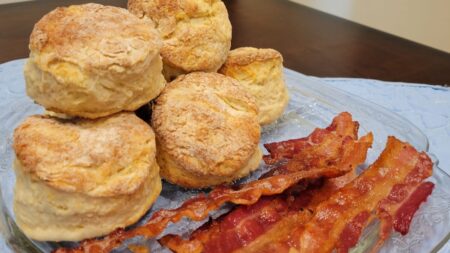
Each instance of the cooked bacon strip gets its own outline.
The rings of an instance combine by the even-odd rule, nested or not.
[[[183,239],[179,236],[171,235],[166,236],[161,239],[160,243],[175,252],[181,253],[212,252],[258,253],[267,252],[289,252],[290,248],[294,247],[298,240],[300,232],[304,226],[312,217],[312,212],[317,204],[330,196],[339,188],[341,183],[350,182],[353,178],[354,171],[351,171],[345,175],[337,178],[326,179],[322,184],[314,185],[308,189],[300,192],[300,195],[295,189],[293,194],[286,193],[268,198],[263,198],[254,204],[249,206],[239,206],[225,216],[201,227],[192,234],[189,239]],[[267,212],[267,206],[279,206],[280,202],[284,204],[282,208],[277,208],[277,215],[266,215],[274,212]],[[251,238],[242,235],[247,233],[251,230]],[[336,179],[340,179],[338,184],[333,183]],[[264,224],[264,219],[269,219],[268,223]],[[300,189],[305,188],[302,185]]]
[[[421,203],[425,202],[427,198],[432,192],[434,184],[430,182],[424,182],[417,186],[417,182],[407,184],[399,184],[393,187],[388,197],[379,202],[377,210],[377,215],[381,221],[379,236],[379,240],[375,245],[372,251],[375,252],[379,250],[383,244],[385,240],[387,240],[392,230],[393,229],[404,235],[408,233],[410,224],[415,213],[419,208]],[[414,176],[414,173],[410,174]]]
[[[127,231],[120,229],[101,239],[94,239],[82,241],[79,247],[71,249],[65,248],[58,249],[54,252],[63,253],[63,252],[92,253],[109,252],[127,239],[137,236],[143,236],[147,238],[152,238],[160,234],[165,228],[169,222],[178,222],[181,218],[185,217],[198,221],[207,218],[210,211],[216,210],[226,202],[237,204],[250,205],[256,203],[261,196],[268,196],[280,193],[304,180],[312,180],[320,178],[334,178],[353,170],[366,159],[367,150],[371,147],[373,139],[371,133],[356,141],[356,133],[359,123],[351,121],[351,114],[343,113],[333,120],[333,124],[327,128],[330,134],[320,142],[316,141],[314,146],[303,150],[285,165],[275,169],[276,173],[262,179],[245,184],[238,189],[227,187],[219,187],[210,192],[208,196],[201,195],[185,202],[181,207],[174,210],[161,210],[155,213],[145,225]]]
[[[283,194],[260,200],[254,204],[249,206],[239,206],[228,214],[224,219],[220,219],[199,229],[193,233],[189,239],[185,240],[178,236],[170,235],[163,237],[160,241],[163,245],[175,252],[183,253],[192,252],[236,252],[249,253],[253,252],[257,253],[264,252],[289,252],[289,249],[295,244],[299,237],[299,233],[294,232],[298,230],[299,232],[312,217],[312,211],[316,205],[333,194],[343,184],[350,182],[354,177],[354,170],[340,177],[327,179],[320,188],[314,187],[301,192],[300,195],[294,195],[287,197]],[[263,227],[258,220],[257,224],[245,222],[240,223],[238,219],[234,219],[234,229],[223,229],[231,227],[220,223],[226,223],[232,217],[238,217],[242,220],[247,221],[252,218],[258,217],[257,214],[264,214],[266,217],[267,210],[263,207],[261,203],[275,205],[281,200],[289,200],[290,205],[289,209],[279,210],[276,218],[270,215],[270,221]],[[253,231],[257,229],[258,233],[252,233],[252,240],[248,238],[242,240],[242,234],[246,234],[248,230]],[[252,225],[258,228],[252,229]],[[275,203],[268,203],[269,200]]]
[[[265,244],[264,238],[270,237],[271,241],[276,238],[282,239],[294,228],[304,223],[311,218],[311,212],[302,208],[305,203],[296,203],[303,201],[292,196],[278,195],[279,196],[262,198],[255,204],[248,206],[240,206],[236,208],[228,214],[210,223],[205,225],[193,233],[189,240],[183,240],[180,236],[168,235],[159,241],[165,246],[176,252],[193,252],[216,253],[223,253],[232,252],[245,246],[250,244],[255,245],[251,248],[258,248],[258,245]],[[263,241],[257,239],[263,238]],[[263,233],[265,235],[260,237]]]
[[[187,201],[179,208],[172,210],[161,210],[155,213],[149,221],[145,225],[126,231],[120,229],[101,239],[94,239],[81,242],[79,247],[71,249],[67,248],[61,248],[56,250],[57,253],[69,252],[86,253],[92,253],[109,252],[127,239],[137,236],[143,236],[147,238],[153,238],[162,232],[169,222],[178,222],[182,217],[187,217],[192,220],[199,221],[207,218],[210,211],[216,210],[226,202],[230,202],[235,204],[248,205],[255,203],[262,196],[266,196],[275,195],[281,193],[291,186],[296,184],[302,180],[313,179],[317,179],[323,177],[337,177],[349,171],[340,168],[330,167],[328,168],[318,168],[309,170],[305,170],[282,175],[277,175],[248,183],[236,190],[229,187],[219,187],[210,192],[208,196],[199,196]]]
[[[401,205],[408,202],[408,194],[400,194],[396,192],[396,188],[403,188],[406,184],[413,194],[424,179],[428,178],[432,173],[432,163],[429,157],[424,153],[419,153],[410,145],[402,142],[393,137],[389,137],[386,148],[374,164],[372,165],[357,178],[334,194],[327,200],[318,205],[313,218],[306,226],[300,238],[299,246],[299,252],[330,252],[338,246],[339,239],[346,236],[359,238],[361,229],[355,230],[350,234],[342,235],[347,225],[353,221],[356,217],[365,213],[370,213],[377,208],[379,204],[385,207],[383,210],[390,214],[391,212],[387,210],[394,206],[392,201]],[[349,248],[353,246],[349,244],[342,248]],[[382,204],[388,201],[388,204]],[[418,209],[418,205],[414,207]]]
[[[323,184],[315,185],[301,192],[296,196],[290,196],[293,200],[295,204],[295,209],[300,210],[297,214],[293,213],[286,215],[283,219],[278,222],[268,231],[249,244],[237,250],[233,251],[235,253],[268,253],[275,252],[280,253],[284,252],[288,253],[291,249],[299,248],[299,244],[298,239],[303,231],[304,227],[311,218],[318,204],[329,198],[331,196],[339,189],[351,181],[357,176],[354,170],[340,177],[326,179]],[[299,215],[303,219],[298,219]],[[178,252],[187,252],[185,251],[175,251]],[[279,195],[278,197],[283,197]]]
[[[363,230],[377,215],[382,221],[383,227],[380,241],[374,250],[378,250],[393,228],[402,233],[407,233],[412,217],[422,202],[426,200],[433,188],[433,183],[422,181],[432,175],[432,162],[426,154],[417,152],[413,147],[390,136],[385,149],[377,161],[356,179],[337,191],[333,192],[340,185],[334,184],[318,189],[309,189],[294,197],[296,205],[292,204],[288,210],[284,209],[279,211],[282,217],[268,223],[265,232],[260,231],[254,235],[255,240],[239,240],[239,236],[252,227],[252,223],[243,222],[255,217],[255,213],[264,213],[264,208],[260,206],[261,201],[252,206],[246,207],[239,207],[230,213],[232,217],[240,217],[237,223],[233,223],[234,227],[222,224],[227,222],[227,216],[209,226],[195,232],[189,240],[183,240],[175,236],[166,236],[161,242],[176,252],[326,252],[330,252],[334,249],[338,252],[346,252],[356,245]],[[269,199],[274,203],[280,202],[284,195],[279,195]],[[313,212],[313,216],[301,207],[306,207]]]
[[[325,153],[327,150],[328,144],[339,144],[341,139],[345,138],[349,138],[353,140],[357,140],[357,135],[359,127],[359,123],[352,120],[351,114],[347,112],[343,112],[336,116],[328,127],[324,129],[316,129],[308,136],[303,138],[290,140],[279,142],[263,144],[270,154],[263,157],[267,164],[273,164],[283,159],[292,159],[294,155],[301,156],[311,154],[317,157],[321,154],[328,155]]]
[[[253,224],[257,228],[251,227],[252,223],[244,225],[234,226],[230,229],[224,229],[228,227],[226,218],[198,231],[192,236],[190,240],[183,240],[176,236],[167,236],[161,241],[164,245],[177,252],[228,252],[239,249],[251,242],[256,253],[261,250],[258,246],[263,244],[267,234],[271,235],[272,240],[277,237],[284,238],[288,236],[291,232],[284,224],[289,224],[299,226],[307,221],[304,213],[293,212],[293,210],[300,210],[304,207],[317,205],[317,203],[331,195],[335,190],[353,179],[355,175],[354,169],[365,160],[368,148],[371,146],[373,139],[372,134],[368,134],[358,141],[354,141],[349,138],[344,138],[336,143],[330,143],[328,146],[329,156],[335,158],[334,164],[338,163],[338,167],[343,168],[348,168],[351,170],[345,175],[338,178],[329,179],[321,189],[316,189],[307,191],[308,194],[303,194],[298,197],[291,196],[297,204],[295,209],[289,209],[289,213],[281,212],[284,219],[280,220],[271,217],[271,220],[264,229],[257,225]],[[271,173],[277,175],[291,175],[295,169],[299,169],[303,170],[314,169],[313,165],[324,165],[320,161],[315,163],[305,162],[300,157],[294,156],[294,159],[290,160],[287,165],[275,169],[276,173]],[[242,219],[246,221],[252,220],[251,217],[255,218],[254,214],[255,210],[263,209],[259,202],[252,207],[240,207],[230,213],[230,217],[241,216]],[[251,230],[252,237],[242,236],[247,233]],[[280,200],[280,196],[272,200],[275,204]],[[275,221],[276,223],[275,228],[268,230]],[[256,238],[261,234],[265,234],[264,238]],[[245,247],[245,251],[250,251],[250,247]],[[325,159],[328,157],[322,156],[321,159]],[[303,217],[303,219],[298,219],[298,217]]]
[[[347,252],[356,245],[363,230],[367,225],[373,217],[368,211],[363,211],[354,217],[350,222],[346,224],[338,240],[335,248],[336,248],[337,253],[343,253]]]
[[[348,252],[349,249],[356,245],[363,230],[376,216],[381,220],[381,226],[379,240],[372,250],[372,252],[377,252],[384,242],[389,236],[393,228],[404,235],[408,232],[409,226],[416,211],[432,192],[434,184],[430,182],[421,182],[432,174],[432,165],[428,156],[424,153],[419,153],[412,148],[409,144],[403,143],[390,136],[386,149],[383,153],[391,152],[390,159],[394,159],[396,154],[400,160],[418,159],[413,168],[407,166],[400,168],[407,176],[392,187],[388,195],[378,202],[375,212],[366,210],[359,213],[346,223],[334,247],[337,252]],[[349,173],[344,176],[337,178],[326,180],[326,184],[318,189],[311,189],[301,193],[309,202],[306,207],[314,211],[320,203],[327,199],[348,180],[353,176]],[[288,233],[289,239],[280,241],[270,240],[260,252],[289,252],[300,248],[300,241],[292,242],[292,238],[303,233],[304,227],[301,226]],[[403,144],[407,151],[395,150],[392,146],[398,146]],[[363,188],[369,186],[358,182],[357,186]],[[385,168],[377,167],[378,171],[384,173]],[[316,251],[312,250],[311,252],[329,252],[321,248],[322,251]],[[243,252],[247,251],[248,247],[240,249]],[[363,202],[357,201],[353,201],[359,205]],[[382,181],[376,181],[377,184],[382,184]],[[325,212],[334,210],[324,210],[324,214]],[[303,252],[309,252],[310,248]],[[317,244],[322,245],[322,241]],[[390,163],[385,161],[386,164]]]
[[[415,189],[407,200],[403,204],[399,203],[399,208],[395,211],[393,219],[393,228],[397,231],[401,233],[402,235],[406,235],[409,231],[409,227],[413,217],[418,208],[422,202],[425,202],[428,197],[432,192],[434,188],[434,184],[430,182],[425,182]]]
[[[265,146],[271,148],[270,152],[279,145],[283,145],[283,143],[304,143],[308,138],[314,141],[301,149],[292,149],[288,152],[297,152],[296,154],[286,155],[282,158],[291,158],[286,166],[282,166],[275,169],[269,175],[280,175],[292,173],[293,171],[306,170],[317,167],[335,166],[343,168],[351,168],[350,173],[334,182],[330,180],[325,188],[330,192],[336,189],[336,185],[341,186],[355,177],[354,171],[358,165],[362,163],[366,158],[367,150],[371,146],[373,139],[372,133],[363,137],[357,142],[358,123],[351,120],[351,115],[347,113],[342,113],[334,119],[332,124],[326,129],[317,129],[310,137],[278,143],[268,144]],[[204,236],[199,232],[195,238],[190,241],[184,241],[175,236],[168,236],[162,241],[174,250],[180,252],[194,252],[199,249],[205,250],[207,252],[211,243],[214,245],[214,241],[209,238],[208,234],[212,237],[216,234],[224,234],[218,229],[219,225],[213,225]],[[239,239],[238,242],[230,243],[224,243],[224,240],[217,240],[223,245],[223,249],[227,249],[231,245],[247,244],[248,240],[242,240],[242,231],[235,230],[225,233],[232,237]],[[215,252],[220,252],[220,247],[216,244],[214,248]],[[281,224],[284,222],[289,223],[289,215],[287,215]],[[282,235],[279,229],[276,229],[278,235]],[[295,224],[294,219],[289,224]],[[237,209],[238,214],[242,209]],[[206,243],[204,246],[200,240]],[[224,253],[228,250],[222,250]],[[256,237],[254,233],[252,237]],[[297,214],[291,217],[298,216]]]

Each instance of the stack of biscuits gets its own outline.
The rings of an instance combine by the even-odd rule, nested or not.
[[[128,226],[139,220],[157,199],[162,189],[161,178],[185,188],[205,188],[234,182],[258,168],[262,155],[259,145],[262,125],[273,123],[283,112],[287,105],[288,95],[283,79],[282,54],[272,49],[240,48],[231,51],[231,26],[225,6],[220,0],[129,0],[128,9],[94,4],[77,5],[55,9],[43,17],[35,26],[30,37],[30,55],[24,70],[27,95],[46,109],[45,115],[34,115],[24,120],[15,130],[14,139],[16,181],[14,207],[17,224],[29,238],[46,241],[76,241],[108,234],[118,228]],[[137,108],[151,108],[151,118],[143,120],[134,114]]]

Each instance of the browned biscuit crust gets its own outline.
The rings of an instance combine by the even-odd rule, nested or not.
[[[231,50],[226,61],[219,71],[220,73],[233,78],[239,81],[242,88],[252,95],[253,95],[259,108],[258,118],[261,125],[269,124],[273,122],[281,116],[287,106],[289,100],[288,91],[283,78],[283,59],[280,53],[273,49],[261,49],[249,47],[244,47]]]
[[[226,8],[222,1],[218,0],[128,0],[128,9],[133,13],[139,17],[148,17],[154,22],[162,37],[164,43],[161,53],[163,59],[165,76],[169,81],[179,75],[196,71],[200,71],[215,72],[222,65],[226,58],[231,45],[231,26]]]
[[[121,8],[96,4],[86,4],[58,8],[45,15],[35,26],[30,37],[30,56],[25,67],[25,77],[27,85],[27,94],[38,103],[49,110],[69,115],[90,118],[96,118],[106,116],[123,110],[133,111],[157,96],[165,85],[165,81],[161,73],[162,69],[162,62],[159,54],[162,44],[159,34],[154,28],[151,21],[137,18],[126,10]]]
[[[232,79],[216,73],[196,72],[181,76],[169,84],[157,99],[153,109],[152,122],[156,134],[158,151],[157,159],[161,168],[162,176],[169,181],[186,187],[199,188],[230,182],[247,174],[258,167],[261,156],[258,146],[260,135],[260,128],[256,118],[258,110],[251,96],[241,89],[238,82]]]

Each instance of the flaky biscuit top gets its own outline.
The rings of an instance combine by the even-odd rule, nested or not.
[[[282,55],[277,51],[273,49],[269,48],[261,48],[245,47],[241,47],[230,51],[227,59],[222,68],[225,67],[235,65],[239,66],[243,66],[251,64],[257,62],[264,62],[274,60],[283,61]]]
[[[281,54],[276,50],[268,48],[262,48],[242,47],[230,51],[229,55],[226,61],[219,70],[220,73],[238,80],[242,88],[253,95],[259,108],[259,113],[258,117],[261,125],[269,124],[273,122],[281,116],[287,106],[289,99],[288,91],[283,78],[283,59]]]
[[[77,192],[97,197],[102,196],[114,196],[134,193],[146,181],[155,162],[155,141],[153,129],[132,113],[120,113],[110,117],[93,120],[78,119],[66,120],[37,115],[29,117],[15,130],[13,147],[22,169],[48,185],[57,189],[69,192]]]
[[[158,34],[150,20],[137,18],[126,10],[121,8],[90,3],[82,5],[75,5],[68,7],[60,7],[45,15],[35,26],[30,37],[29,47],[31,52],[31,56],[40,68],[56,71],[60,68],[62,72],[65,66],[61,63],[78,65],[84,69],[105,69],[119,73],[125,69],[144,62],[157,56],[162,45]]]
[[[157,29],[160,33],[164,42],[161,52],[164,63],[172,68],[177,69],[186,73],[196,71],[216,71],[225,60],[229,51],[231,44],[231,24],[228,18],[228,13],[225,6],[221,0],[128,0],[128,7],[130,12],[141,18],[148,17],[154,22]]]
[[[231,176],[245,166],[258,147],[260,135],[260,129],[257,119],[258,109],[252,97],[241,89],[236,80],[214,73],[196,72],[178,77],[164,89],[153,108],[152,123],[155,130],[158,144],[159,152],[168,153],[177,164],[192,173],[202,175]]]

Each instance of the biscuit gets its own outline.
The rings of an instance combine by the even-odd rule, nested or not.
[[[98,118],[122,111],[133,111],[157,96],[165,85],[165,80],[162,74],[162,61],[159,54],[162,44],[159,34],[155,29],[151,21],[137,18],[126,10],[116,7],[104,6],[97,4],[85,4],[58,8],[45,15],[35,26],[31,34],[29,43],[30,55],[24,70],[27,94],[39,104],[43,106],[48,110],[68,115],[89,118]]]
[[[163,46],[161,52],[164,65],[164,74],[167,80],[172,80],[178,75],[197,71],[212,72],[216,72],[226,59],[231,45],[231,26],[226,8],[222,1],[218,0],[128,0],[128,6],[129,11],[141,18],[148,17],[155,23],[157,28],[161,34],[163,41]]]
[[[225,63],[218,72],[233,78],[239,81],[244,89],[255,97],[259,110],[258,118],[261,125],[269,124],[273,122],[282,115],[288,103],[289,99],[288,92],[283,77],[283,59],[281,55],[278,51],[271,49],[261,49],[246,47],[231,50]]]
[[[230,182],[247,175],[259,166],[262,154],[258,146],[260,135],[260,127],[257,120],[258,109],[251,96],[241,89],[237,81],[217,73],[194,72],[180,77],[168,84],[156,101],[153,107],[152,124],[155,131],[157,143],[157,159],[161,169],[161,176],[169,182],[190,188],[203,188]]]
[[[96,120],[78,119],[60,119],[47,116],[30,116],[15,130],[14,139],[16,182],[14,198],[14,210],[17,224],[26,235],[34,240],[57,241],[75,241],[108,234],[117,228],[131,225],[146,213],[161,191],[161,181],[155,155],[156,151],[155,136],[150,126],[131,113],[122,113]]]

